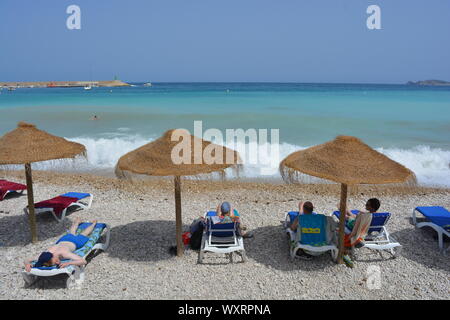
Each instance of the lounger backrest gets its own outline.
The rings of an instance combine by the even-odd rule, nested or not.
[[[368,231],[368,233],[375,232],[380,232],[382,231],[382,227],[386,225],[388,222],[391,215],[391,214],[386,212],[384,213],[376,213],[372,214],[372,219],[371,226]]]
[[[311,213],[307,215],[299,215],[299,221],[298,230],[301,232],[298,232],[299,236],[299,242],[306,245],[316,246],[320,246],[327,245],[327,219],[325,215],[319,214],[312,215]]]
[[[387,212],[381,213],[382,212],[378,213],[373,213],[372,216],[372,221],[368,233],[376,232],[380,232],[382,231],[382,227],[386,225],[388,222],[391,215],[391,214]],[[334,215],[339,219],[340,215],[340,211],[334,211],[333,214]],[[351,210],[352,213],[357,215],[359,211],[357,210]]]
[[[211,219],[208,219],[208,231],[211,232],[212,236],[215,237],[232,237],[235,235],[236,227],[237,223],[215,223],[217,224],[212,223]]]

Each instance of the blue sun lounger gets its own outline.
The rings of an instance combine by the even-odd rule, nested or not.
[[[370,227],[364,241],[364,247],[374,250],[382,250],[390,252],[394,258],[397,257],[401,250],[401,244],[396,241],[389,233],[386,226],[392,214],[388,212],[377,212],[372,214],[372,219]],[[339,220],[340,215],[340,211],[336,211],[332,214]],[[350,210],[354,214],[356,215],[360,212],[357,210]]]
[[[204,253],[209,252],[225,254],[229,257],[231,263],[233,260],[233,253],[236,252],[240,254],[244,263],[247,259],[246,256],[243,239],[238,230],[239,226],[239,222],[229,223],[214,223],[212,217],[216,216],[216,211],[208,211],[204,216],[206,220],[206,225],[202,237],[202,241],[198,257],[198,263],[202,263],[204,258]],[[238,212],[235,209],[234,214],[239,217]]]
[[[69,288],[76,284],[81,284],[84,279],[84,271],[86,266],[78,266],[70,265],[64,268],[59,268],[58,266],[40,267],[33,267],[30,272],[24,270],[22,273],[26,286],[30,286],[34,283],[41,277],[46,277],[55,276],[61,274],[67,274],[68,278],[66,282],[66,287]],[[97,223],[88,240],[84,246],[73,252],[77,255],[86,258],[89,254],[95,250],[100,250],[104,251],[108,248],[110,239],[110,233],[109,226],[104,223]],[[92,224],[90,223],[81,223],[78,227],[77,234],[81,233],[85,228]],[[105,240],[101,243],[98,242],[101,237],[105,232]],[[32,261],[32,267],[36,263],[36,261]],[[67,260],[61,260],[62,263],[69,261]]]
[[[329,251],[333,261],[336,261],[338,253],[338,249],[336,245],[337,239],[334,231],[335,225],[331,217],[316,213],[299,215],[299,212],[293,211],[286,213],[284,227],[288,236],[289,248],[292,262],[296,258],[298,250],[303,250],[308,254],[314,256],[320,255]],[[299,216],[299,223],[296,231],[291,230],[289,226]]]
[[[443,238],[444,234],[445,235],[450,238],[450,212],[446,208],[439,206],[419,206],[414,209],[412,213],[412,221],[416,228],[430,227],[436,231],[438,235],[438,243],[441,253],[445,254],[450,249],[450,245],[447,249],[444,249]],[[424,217],[423,221],[418,222],[418,218],[416,216],[416,211],[420,212]]]

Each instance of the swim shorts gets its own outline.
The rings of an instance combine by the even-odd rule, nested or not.
[[[83,235],[79,234],[80,235],[67,234],[63,236],[55,243],[57,244],[60,242],[64,241],[71,242],[75,245],[77,250],[85,245],[88,240],[89,242],[89,238]]]

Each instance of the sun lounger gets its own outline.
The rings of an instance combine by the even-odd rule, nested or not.
[[[387,251],[392,254],[393,257],[397,257],[402,248],[401,244],[396,241],[389,233],[386,226],[390,218],[391,214],[387,212],[383,213],[377,213],[372,213],[372,220],[366,236],[362,245],[367,248],[374,250],[383,251]],[[339,220],[340,215],[340,211],[336,211],[332,214]],[[356,215],[358,214],[359,210],[352,210],[351,212]]]
[[[293,262],[297,255],[298,250],[302,250],[309,255],[315,256],[330,252],[333,261],[336,261],[338,253],[338,249],[336,245],[335,223],[331,217],[320,214],[303,214],[299,215],[299,212],[292,211],[285,214],[284,228],[288,238],[291,259]],[[291,230],[289,227],[298,216],[299,220],[299,223],[296,231]]]
[[[2,201],[8,193],[23,193],[23,191],[27,189],[26,185],[12,182],[7,180],[1,179],[0,180],[0,201]]]
[[[214,217],[216,217],[216,211],[210,211],[205,214],[206,226],[203,231],[201,247],[200,247],[198,259],[198,263],[202,263],[205,252],[219,253],[228,255],[230,262],[233,262],[233,253],[236,252],[241,255],[243,262],[246,262],[246,255],[242,236],[239,233],[239,222],[229,223],[214,223]],[[237,213],[235,210],[235,215],[239,215]]]
[[[58,268],[57,266],[32,268],[30,272],[24,271],[22,273],[26,286],[30,286],[34,283],[41,277],[49,277],[61,274],[67,274],[68,278],[66,282],[66,287],[69,288],[76,284],[81,284],[84,279],[85,266],[75,266],[71,265],[64,268]],[[100,250],[104,251],[109,247],[110,235],[109,225],[102,223],[97,223],[94,229],[89,237],[89,241],[82,247],[74,252],[76,254],[86,259],[89,254],[95,251]],[[78,226],[77,233],[79,233],[92,223],[83,223]],[[100,243],[99,240],[104,233],[105,236],[104,242]],[[61,263],[67,262],[69,260],[61,260]],[[36,262],[37,261],[32,261],[32,267]]]
[[[438,236],[438,243],[441,253],[445,254],[450,248],[450,246],[444,249],[444,235],[450,238],[450,212],[446,208],[439,206],[430,206],[426,207],[417,207],[413,210],[412,215],[412,221],[414,225],[418,228],[429,227],[433,229],[437,232]],[[424,216],[423,221],[417,221],[420,219],[416,217],[416,211],[420,212]]]
[[[35,204],[35,212],[36,214],[44,212],[51,212],[54,218],[59,222],[63,221],[66,215],[67,210],[72,207],[78,207],[84,209],[88,209],[91,207],[93,199],[93,195],[89,193],[83,193],[69,192],[53,198],[48,200],[42,201]],[[24,210],[28,215],[28,206]]]

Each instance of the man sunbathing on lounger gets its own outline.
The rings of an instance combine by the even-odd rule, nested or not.
[[[89,236],[95,227],[97,220],[95,220],[85,229],[78,235],[76,233],[78,227],[81,222],[81,218],[77,217],[71,227],[70,232],[62,237],[51,247],[49,249],[33,259],[29,259],[24,261],[26,271],[30,272],[32,267],[31,262],[33,261],[37,261],[34,267],[50,266],[57,265],[62,268],[72,265],[81,266],[87,263],[85,259],[73,253],[76,250],[84,246],[89,239]],[[60,262],[65,259],[70,259],[71,261],[62,263]]]

